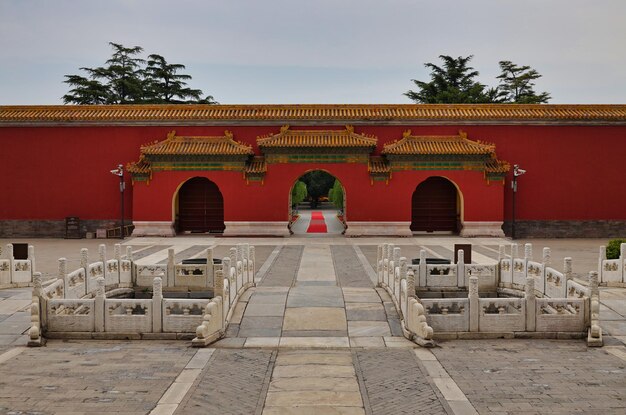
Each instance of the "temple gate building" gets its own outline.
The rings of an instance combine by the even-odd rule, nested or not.
[[[346,199],[343,214],[346,236],[389,235],[410,236],[416,233],[450,233],[465,236],[502,236],[510,232],[512,219],[512,165],[519,165],[528,172],[519,179],[515,218],[517,237],[605,237],[626,235],[626,191],[623,168],[626,163],[626,105],[174,105],[58,106],[0,106],[0,139],[2,174],[0,213],[0,237],[65,235],[65,217],[79,217],[83,233],[120,225],[120,181],[109,173],[120,163],[125,167],[124,217],[134,225],[134,236],[173,236],[182,232],[215,233],[227,236],[260,235],[288,236],[291,217],[291,188],[302,175],[312,170],[324,170],[340,181]]]

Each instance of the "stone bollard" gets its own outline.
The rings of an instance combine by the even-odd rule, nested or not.
[[[152,332],[158,333],[162,332],[162,303],[163,299],[162,286],[162,280],[161,276],[156,276],[153,280],[152,312]]]
[[[85,273],[87,277],[88,276],[87,272],[89,264],[88,248],[82,248],[80,251],[80,266],[85,269]]]
[[[468,296],[469,302],[470,326],[470,332],[479,332],[479,324],[480,306],[478,284],[478,278],[472,275],[469,279],[469,292]]]
[[[547,267],[551,265],[551,250],[549,247],[545,247],[543,248],[542,257],[542,262],[545,267]]]
[[[168,287],[172,287],[176,285],[175,264],[175,252],[174,248],[168,248],[167,272],[165,276],[165,285]]]
[[[587,342],[588,346],[602,346],[603,342],[602,337],[602,330],[599,323],[600,303],[599,299],[598,276],[597,272],[591,271],[589,274],[590,307],[590,328],[588,334]]]
[[[251,268],[251,272],[252,276],[251,277],[253,285],[256,285],[256,273],[255,248],[254,246],[250,246],[250,252]]]
[[[30,261],[31,265],[31,275],[34,275],[34,273],[36,270],[35,254],[35,250],[33,245],[28,245],[28,258],[26,258]]]
[[[457,287],[464,287],[466,286],[465,277],[465,264],[464,251],[462,250],[458,250],[457,255]]]
[[[536,298],[534,292],[535,286],[535,281],[533,277],[526,277],[525,292],[524,298],[526,303],[525,305],[526,313],[526,331],[530,331],[532,332],[536,331]]]
[[[426,255],[426,251],[422,249],[423,250],[420,250],[419,258],[420,260],[418,268],[419,274],[419,286],[422,287],[426,287],[427,285],[427,272]]]
[[[501,260],[506,259],[505,245],[499,245],[498,252],[498,262],[499,264]]]
[[[527,261],[532,261],[533,257],[532,248],[532,244],[530,243],[526,243],[524,246],[524,257],[526,260]]]
[[[96,290],[94,302],[94,312],[95,328],[95,332],[105,332],[105,301],[106,297],[105,290],[105,281],[103,277],[98,277],[96,281]]]

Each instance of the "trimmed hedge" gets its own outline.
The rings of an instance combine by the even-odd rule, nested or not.
[[[609,241],[606,248],[606,255],[607,259],[618,259],[620,254],[620,246],[622,243],[626,243],[626,239],[614,239]]]

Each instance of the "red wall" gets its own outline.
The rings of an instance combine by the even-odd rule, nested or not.
[[[0,127],[1,219],[61,219],[67,216],[79,216],[84,219],[113,219],[119,216],[118,179],[108,172],[118,164],[138,160],[140,145],[164,139],[168,131],[176,129],[178,135],[222,135],[225,128],[234,131],[235,139],[253,144],[258,135],[277,132],[281,126],[218,127]],[[520,220],[561,220],[626,219],[626,194],[620,169],[624,164],[626,152],[626,127],[580,126],[476,126],[461,126],[470,139],[496,143],[498,158],[522,165],[529,173],[520,178],[516,217]],[[347,190],[348,221],[370,220],[407,220],[410,216],[410,197],[417,184],[429,175],[444,175],[460,186],[465,202],[465,221],[496,220],[510,217],[511,191],[507,180],[502,201],[502,185],[494,183],[487,186],[479,172],[395,172],[389,185],[377,181],[371,187],[366,167],[361,164],[339,164],[319,165],[293,164],[289,165],[271,165],[263,186],[256,182],[246,186],[240,172],[201,172],[219,185],[225,199],[226,220],[286,220],[289,189],[298,176],[307,170],[322,167],[338,177]],[[176,187],[189,176],[189,172],[155,173],[149,185],[128,183],[126,195],[126,215],[142,212],[135,220],[169,220],[171,216],[171,198]],[[385,142],[401,138],[404,130],[410,128],[414,135],[458,134],[459,126],[356,126],[354,130],[378,136],[380,149]],[[465,190],[472,186],[481,186],[481,195]],[[316,128],[343,128],[320,125]],[[293,125],[292,129],[312,129]]]

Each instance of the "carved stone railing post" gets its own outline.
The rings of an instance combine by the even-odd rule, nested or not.
[[[42,314],[42,299],[43,295],[42,282],[42,274],[39,272],[33,272],[33,286],[31,308],[31,326],[28,332],[29,339],[27,345],[30,347],[39,347],[45,345],[45,339],[42,337],[43,333],[42,316],[45,312],[44,310]]]
[[[98,248],[99,261],[102,263],[103,275],[105,278],[105,285],[106,283],[106,279],[108,272],[106,264],[107,259],[106,256],[106,245],[102,244],[100,244]]]
[[[420,260],[418,268],[419,272],[419,286],[422,287],[426,287],[427,285],[427,272],[426,255],[426,251],[422,249],[419,254],[419,258]]]
[[[11,244],[7,244],[6,247],[6,256],[9,261],[9,267],[10,277],[9,282],[12,283],[15,281],[14,275],[13,277],[15,267],[14,266],[14,258],[13,245]]]
[[[462,250],[458,250],[457,255],[457,287],[464,287],[465,285],[465,264],[464,251]]]
[[[503,245],[499,245],[498,254],[498,261],[499,263],[502,259],[506,259],[506,257],[505,246]]]
[[[543,281],[543,287],[541,287],[541,292],[545,294],[547,289],[546,284],[547,284],[546,279],[546,273],[547,268],[551,266],[551,250],[548,246],[543,248],[542,257],[542,262],[544,266],[543,269],[543,273],[541,281]]]
[[[472,275],[469,279],[469,293],[468,297],[469,301],[470,325],[470,332],[479,332],[479,322],[480,308],[478,285],[478,278]]]
[[[94,309],[95,331],[98,332],[105,332],[105,301],[106,297],[105,292],[105,281],[103,277],[98,277],[96,281],[96,290],[94,302]]]
[[[387,267],[385,275],[384,283],[388,285],[390,276],[390,274],[394,272],[393,265],[393,251],[394,247],[393,244],[388,244],[387,247]]]
[[[602,330],[599,323],[600,303],[599,297],[598,278],[597,272],[591,271],[589,274],[590,308],[590,328],[588,334],[587,342],[588,346],[602,346],[603,342],[602,335]]]
[[[172,287],[176,285],[175,264],[175,252],[174,248],[168,248],[167,273],[165,277],[165,282],[167,287]]]
[[[122,257],[121,252],[121,245],[119,244],[115,244],[114,247],[114,257],[117,262],[117,264],[119,272],[121,272],[121,261]]]
[[[131,246],[127,246],[126,251],[126,259],[132,262],[133,260],[133,253],[132,248]]]
[[[566,287],[567,285],[567,281],[571,279],[572,277],[572,258],[570,257],[565,257],[564,260],[564,273],[563,271],[565,281],[563,282]]]
[[[516,243],[512,243],[511,246],[511,261],[519,256],[518,251],[518,244]]]
[[[606,280],[603,275],[603,261],[607,259],[606,254],[606,246],[600,246],[599,250],[598,261],[597,271],[599,276],[599,281],[603,282]]]
[[[415,275],[413,269],[408,269],[407,276],[407,297],[410,298],[415,298],[416,296],[415,283]]]
[[[251,271],[251,281],[255,286],[256,282],[256,263],[255,246],[250,246],[250,251]]]
[[[619,264],[621,272],[622,278],[622,283],[626,283],[626,243],[621,243],[620,246],[620,262]]]
[[[379,287],[382,281],[382,273],[383,249],[383,245],[379,244],[377,247],[377,257],[376,266],[377,280],[377,284]]]
[[[35,251],[34,246],[32,245],[28,245],[28,260],[30,261],[31,265],[31,275],[34,275],[34,273],[36,270]]]
[[[160,333],[162,330],[162,302],[163,298],[162,287],[162,278],[158,276],[153,279],[153,286],[152,309],[152,332],[156,333]]]
[[[532,248],[532,244],[530,243],[526,243],[524,246],[524,257],[526,260],[527,261],[532,261],[533,257]]]
[[[216,282],[215,279],[215,275],[213,261],[213,248],[207,248],[206,253],[206,259],[207,263],[206,273],[208,281],[213,281],[213,287],[208,287],[210,288],[214,288]]]
[[[67,262],[66,258],[59,258],[58,261],[58,272],[57,277],[63,281],[64,287],[64,298],[70,287],[68,286],[67,275]],[[86,280],[85,283],[86,285]]]
[[[526,317],[526,331],[532,332],[536,331],[536,299],[534,291],[535,287],[535,281],[533,277],[526,277],[525,291],[525,295],[524,297],[525,301]]]
[[[399,262],[399,278],[395,285],[396,285],[395,291],[396,295],[398,301],[401,301],[401,291],[402,281],[407,279],[408,267],[407,258],[405,257],[400,257]]]
[[[222,269],[218,268],[215,272],[214,279],[214,297],[218,297],[219,296],[223,298],[224,298],[224,278]]]
[[[80,267],[85,269],[85,274],[88,275],[87,272],[89,264],[89,260],[88,249],[86,248],[82,248],[80,252]]]

